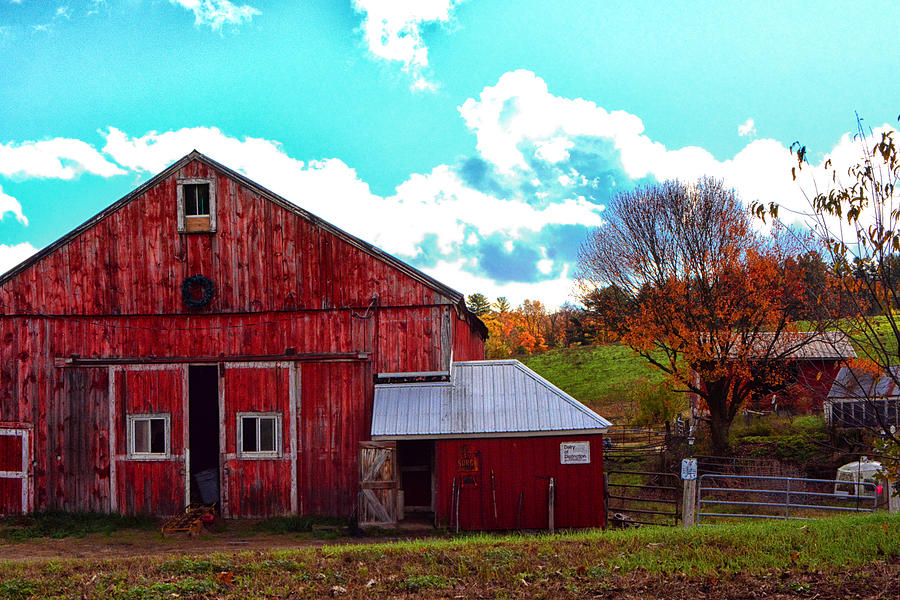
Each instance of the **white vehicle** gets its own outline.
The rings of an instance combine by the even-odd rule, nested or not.
[[[875,496],[880,486],[880,473],[882,466],[879,461],[871,461],[863,455],[860,460],[843,465],[837,471],[834,493],[838,495]],[[876,487],[860,484],[871,483]]]

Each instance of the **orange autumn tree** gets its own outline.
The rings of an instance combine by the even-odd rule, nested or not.
[[[671,181],[615,195],[604,212],[606,223],[593,231],[581,249],[577,276],[584,298],[607,286],[618,292],[607,296],[616,300],[597,315],[603,327],[610,330],[648,362],[669,375],[677,387],[697,395],[707,409],[712,449],[718,455],[727,452],[730,426],[744,402],[781,390],[789,383],[791,356],[811,338],[800,334],[795,319],[802,308],[803,282],[797,269],[785,268],[787,258],[796,253],[788,243],[790,236],[761,236],[732,190],[726,189],[720,181],[704,178],[692,185]]]

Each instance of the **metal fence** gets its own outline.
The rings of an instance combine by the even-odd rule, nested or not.
[[[606,501],[608,521],[613,524],[618,520],[615,516],[620,515],[626,524],[638,524],[657,525],[664,524],[677,525],[681,517],[681,508],[682,488],[680,478],[673,474],[638,471],[615,470],[606,472]]]
[[[651,454],[657,454],[666,448],[667,442],[670,436],[665,429],[631,428],[613,426],[608,429],[604,436],[604,455],[611,458],[620,457],[630,457]]]
[[[697,492],[697,524],[704,518],[755,518],[778,519],[804,519],[820,517],[832,513],[845,513],[872,512],[877,509],[879,497],[876,485],[872,483],[859,483],[861,494],[835,493],[837,485],[843,483],[836,480],[812,479],[785,477],[738,475],[704,474],[699,477]]]

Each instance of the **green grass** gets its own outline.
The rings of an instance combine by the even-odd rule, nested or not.
[[[412,540],[392,543],[339,545],[264,553],[252,552],[195,557],[139,557],[126,559],[0,562],[0,597],[25,599],[30,597],[131,599],[136,598],[216,598],[323,597],[336,594],[348,598],[464,596],[501,597],[506,593],[520,598],[525,590],[547,592],[544,597],[577,596],[581,591],[603,585],[627,574],[683,578],[768,575],[788,571],[822,575],[895,563],[900,557],[900,516],[882,513],[860,517],[840,517],[800,522],[749,522],[689,529],[654,527],[633,530],[576,532],[553,535],[478,535],[447,539]]]
[[[27,515],[0,519],[0,539],[11,541],[19,541],[40,537],[55,538],[84,537],[85,535],[98,533],[109,535],[116,531],[124,529],[152,530],[158,528],[158,521],[150,517],[136,516],[125,516],[117,514],[89,513],[72,513],[57,511],[48,511]]]
[[[658,384],[666,380],[666,376],[637,355],[628,347],[617,344],[561,349],[523,358],[522,362],[548,380],[575,398],[603,414],[602,409],[609,409],[605,415],[620,416],[621,403],[630,387],[639,379]]]

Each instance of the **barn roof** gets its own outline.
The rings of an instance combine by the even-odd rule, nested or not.
[[[757,332],[754,337],[746,342],[750,350],[748,354],[749,358],[764,357],[781,357],[794,360],[838,360],[852,358],[857,356],[848,336],[839,331],[828,331],[824,332],[782,332],[778,334],[771,332]],[[739,347],[732,347],[728,352],[729,357],[744,355]]]
[[[284,209],[298,215],[362,251],[386,263],[451,300],[474,326],[480,331],[483,337],[487,337],[487,327],[466,306],[464,295],[379,248],[352,235],[309,212],[235,171],[215,161],[195,149],[163,171],[82,224],[0,276],[0,285],[2,285],[94,226],[185,166],[192,161],[200,161],[219,171]]]
[[[411,439],[553,435],[576,433],[600,433],[611,426],[609,422],[516,360],[453,362],[450,382],[387,384],[376,385],[371,434],[373,439]]]
[[[900,397],[900,386],[896,385],[900,378],[900,366],[894,366],[890,368],[891,374],[886,373],[879,375],[857,369],[842,367],[837,376],[828,394],[829,400],[844,399],[866,399]]]

